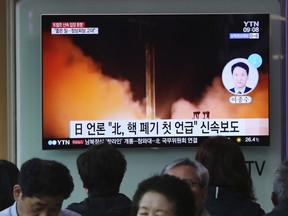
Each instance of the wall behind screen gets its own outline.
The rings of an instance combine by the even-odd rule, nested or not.
[[[60,161],[69,167],[74,179],[75,189],[70,198],[64,202],[63,207],[72,202],[80,201],[86,196],[76,169],[75,161],[81,150],[42,151],[41,145],[41,65],[40,14],[78,13],[108,13],[163,12],[228,13],[256,13],[268,13],[272,14],[271,27],[271,83],[271,147],[260,147],[242,148],[253,178],[256,195],[259,202],[266,211],[273,209],[270,199],[274,171],[281,159],[281,143],[283,139],[281,132],[282,117],[280,112],[282,104],[280,99],[281,95],[281,42],[280,38],[281,30],[281,22],[279,18],[281,5],[278,1],[266,0],[196,0],[185,1],[181,0],[176,1],[162,0],[128,1],[120,0],[110,1],[58,0],[21,0],[17,6],[16,16],[17,78],[17,160],[19,165],[32,157],[38,157]],[[131,198],[138,184],[143,179],[161,170],[165,164],[175,159],[182,157],[194,158],[196,148],[184,149],[125,149],[121,150],[124,154],[128,162],[127,172],[120,190]]]

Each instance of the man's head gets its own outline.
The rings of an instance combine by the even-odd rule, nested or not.
[[[202,209],[206,199],[207,195],[209,180],[209,175],[208,171],[202,164],[197,161],[191,160],[187,158],[183,158],[175,161],[165,166],[163,170],[162,169],[161,174],[166,174],[175,176],[185,181],[189,184],[190,188],[193,192],[195,197],[195,203],[198,215],[200,213]]]
[[[77,160],[77,164],[78,172],[80,176],[83,183],[83,187],[88,190],[88,194],[92,195],[101,196],[107,196],[117,194],[119,191],[120,185],[126,171],[126,161],[123,154],[115,147],[106,143],[101,145],[95,145],[91,146],[84,152],[78,156]]]
[[[282,162],[275,172],[274,180],[273,184],[272,201],[274,205],[277,205],[283,202],[288,202],[288,160]]]
[[[1,160],[0,161],[0,211],[10,206],[14,203],[13,190],[14,185],[18,183],[18,180],[19,170],[15,164],[9,161],[3,159]]]
[[[63,200],[68,198],[73,190],[74,186],[72,177],[67,167],[60,163],[52,160],[46,160],[34,158],[25,162],[21,167],[19,175],[19,184],[14,186],[14,198],[17,204],[17,211],[19,216],[32,216],[45,215],[54,216],[58,215],[60,211],[62,206]]]
[[[242,62],[238,62],[238,63],[233,64],[231,68],[232,76],[235,88],[237,89],[241,89],[245,87],[249,77],[249,66],[246,64]]]

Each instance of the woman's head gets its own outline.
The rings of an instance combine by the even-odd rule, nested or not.
[[[255,199],[253,191],[252,179],[247,169],[244,156],[240,148],[236,142],[227,138],[223,136],[218,136],[214,137],[211,137],[202,142],[196,154],[195,159],[204,165],[208,169],[210,178],[209,183],[210,185],[215,186],[229,187],[234,189],[241,193],[244,197],[250,199],[254,200]]]
[[[187,183],[181,180],[176,177],[168,175],[156,175],[145,180],[140,183],[134,195],[133,199],[132,216],[141,215],[153,215],[157,213],[157,215],[170,216],[194,216],[195,212],[194,196]]]

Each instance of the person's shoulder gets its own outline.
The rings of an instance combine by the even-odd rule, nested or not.
[[[252,90],[253,89],[247,86],[245,88],[245,93],[246,93]]]
[[[80,216],[82,215],[78,213],[70,210],[68,209],[62,209],[59,215],[60,216]]]
[[[281,214],[276,213],[278,212],[272,212],[274,211],[270,212],[266,214],[262,215],[265,216],[281,216],[283,215]],[[283,212],[286,214],[283,214],[284,215],[286,216],[287,214],[287,212]]]
[[[262,216],[287,216],[288,214],[287,215],[288,209],[288,207],[277,209],[277,207],[273,207],[275,208],[270,212]]]
[[[203,208],[201,212],[200,216],[211,216],[209,212],[208,213],[207,209]]]
[[[9,208],[8,208],[6,209],[5,209],[1,211],[0,212],[0,216],[12,216],[11,211],[10,213]]]
[[[247,216],[250,214],[248,213],[252,213],[251,216],[253,215],[254,216],[262,216],[266,213],[265,212],[261,207],[261,205],[256,202],[250,200],[245,203],[247,204],[242,207],[246,209],[244,210],[247,210]]]
[[[10,207],[5,209],[1,211],[0,212],[0,216],[10,216],[14,216],[14,215],[12,215],[11,208],[12,207]],[[16,214],[15,216],[18,216]]]
[[[124,194],[120,193],[116,196],[117,198],[115,200],[116,202],[121,204],[123,208],[130,208],[132,207],[132,203],[131,199]]]
[[[76,203],[72,203],[68,205],[66,209],[67,209],[74,212],[81,212],[86,209],[87,209],[87,207],[84,201],[83,201],[79,203],[74,202]]]
[[[1,211],[0,212],[0,216],[17,216],[16,205],[16,201],[13,205]]]
[[[128,202],[132,202],[131,199],[124,194],[122,193],[118,193],[116,196],[120,199],[125,201]]]

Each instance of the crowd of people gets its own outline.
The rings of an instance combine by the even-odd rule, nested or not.
[[[280,164],[275,173],[271,197],[274,207],[272,211],[266,214],[257,202],[253,189],[253,182],[246,166],[244,156],[237,143],[223,136],[217,136],[206,139],[198,148],[194,159],[186,158],[181,158],[169,163],[160,171],[140,182],[135,190],[134,196],[130,199],[124,194],[120,192],[120,186],[126,171],[127,162],[124,156],[116,147],[107,144],[95,145],[89,147],[76,158],[77,169],[87,195],[83,201],[69,204],[66,208],[62,206],[64,200],[70,196],[74,188],[73,180],[69,170],[65,165],[54,160],[35,158],[28,160],[22,164],[20,170],[12,163],[6,160],[0,160],[0,216],[109,216],[235,216],[288,216],[288,161],[284,161]]]

